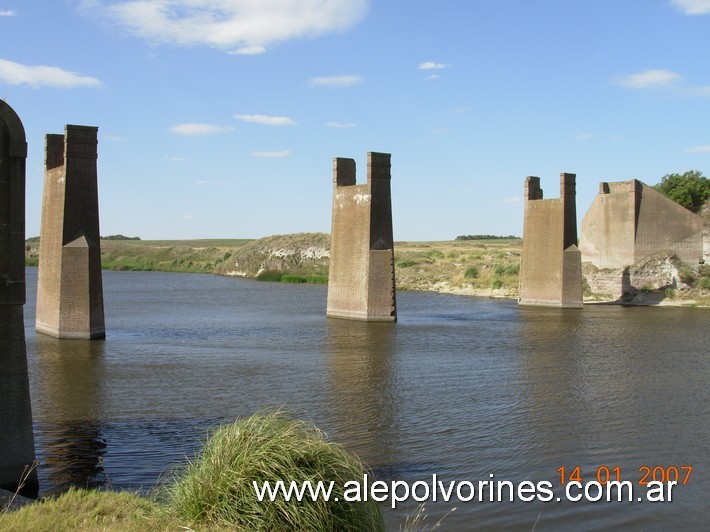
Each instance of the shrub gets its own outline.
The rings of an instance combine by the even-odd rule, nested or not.
[[[684,283],[692,286],[695,282],[696,278],[694,272],[690,268],[686,266],[682,266],[679,270],[679,276],[680,280]]]
[[[255,279],[259,281],[274,282],[280,282],[282,278],[283,273],[279,271],[269,270],[264,270],[256,275]]]
[[[467,269],[464,274],[464,278],[471,279],[473,279],[478,278],[479,274],[479,270],[476,266],[472,266],[468,268]]]
[[[706,276],[699,278],[697,283],[699,288],[703,289],[704,290],[710,290],[710,277]]]
[[[444,253],[438,250],[431,250],[424,253],[424,257],[431,259],[441,259],[445,257]]]
[[[401,268],[405,268],[413,266],[417,264],[417,261],[416,261],[412,259],[405,259],[396,263],[396,266]]]
[[[208,440],[194,462],[189,463],[184,471],[168,489],[168,506],[178,516],[199,527],[224,527],[230,529],[259,530],[383,530],[383,523],[378,505],[375,501],[359,502],[348,502],[344,500],[346,481],[362,480],[365,469],[358,459],[348,453],[339,445],[325,441],[324,434],[313,426],[301,421],[288,419],[279,412],[258,414],[218,428]],[[259,502],[253,485],[254,481],[261,489],[267,480],[273,485],[280,480],[286,482],[323,481],[327,486],[332,480],[333,486],[330,501],[326,502],[319,496],[315,502],[308,495],[300,502],[281,499]]]
[[[502,287],[504,285],[503,284],[502,280],[498,278],[494,278],[491,283],[492,288],[494,289],[498,289]]]

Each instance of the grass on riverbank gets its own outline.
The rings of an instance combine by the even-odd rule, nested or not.
[[[348,481],[362,479],[365,470],[360,462],[337,444],[325,441],[323,433],[311,425],[275,414],[258,414],[240,422],[220,427],[211,437],[196,460],[189,465],[177,481],[168,488],[170,506],[179,517],[192,525],[204,526],[231,527],[247,530],[306,530],[319,531],[342,530],[381,530],[383,526],[378,505],[373,501],[354,503],[345,501],[343,485]],[[314,501],[306,496],[302,502],[288,501],[280,498],[273,502],[258,502],[252,482],[257,482],[260,489],[266,481],[273,485],[280,480],[313,483],[334,481],[331,500],[327,502],[319,497]]]
[[[133,493],[72,489],[60,496],[24,506],[18,510],[0,512],[0,529],[5,531],[44,530],[60,531],[79,530],[152,530],[156,531],[201,529],[214,530],[268,530],[359,531],[382,530],[384,526],[378,505],[374,502],[345,502],[343,485],[349,480],[360,480],[366,471],[361,462],[338,444],[326,441],[324,434],[312,425],[288,418],[280,413],[260,413],[219,428],[208,439],[199,455],[166,484],[149,497],[142,497]],[[279,480],[287,481],[335,482],[331,497],[339,497],[339,502],[305,499],[301,502],[280,500],[258,502],[252,482],[256,481],[261,488],[265,480],[274,483]]]

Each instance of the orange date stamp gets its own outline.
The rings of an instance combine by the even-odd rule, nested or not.
[[[664,483],[673,482],[680,485],[686,485],[690,478],[694,467],[690,465],[651,466],[643,465],[637,469],[638,475],[636,481],[639,485],[646,486],[651,482],[659,482]],[[600,484],[606,484],[611,481],[618,482],[623,482],[621,466],[617,466],[611,467],[603,465],[596,468],[595,478],[591,478],[587,477],[587,480],[594,480]],[[560,476],[560,481],[563,486],[568,482],[584,482],[580,466],[568,468],[564,466],[561,466],[556,469]]]

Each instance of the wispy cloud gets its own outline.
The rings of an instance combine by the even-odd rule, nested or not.
[[[448,65],[441,63],[440,63],[429,61],[420,64],[417,68],[422,70],[441,69],[447,68]]]
[[[645,70],[645,71],[616,78],[614,81],[616,84],[626,88],[635,89],[658,88],[662,88],[671,86],[678,81],[682,79],[681,75],[675,72],[666,70]]]
[[[186,159],[184,157],[178,156],[166,156],[166,159],[171,162],[182,162]]]
[[[686,153],[710,153],[710,145],[700,145],[698,146],[691,147],[687,149],[686,148]]]
[[[640,90],[652,89],[670,91],[682,96],[701,97],[710,97],[710,86],[692,86],[687,83],[683,83],[684,77],[679,73],[667,70],[645,70],[645,71],[616,78],[612,81],[618,85],[627,89]]]
[[[0,10],[0,17],[9,17],[16,16],[16,11],[14,10]]]
[[[256,123],[273,126],[281,126],[294,125],[297,123],[290,118],[283,116],[271,116],[259,114],[253,114],[249,115],[236,115],[233,117],[243,122]]]
[[[336,88],[349,87],[359,84],[362,80],[361,76],[353,75],[343,75],[341,76],[331,76],[315,77],[310,80],[310,85],[316,87],[332,87]]]
[[[191,214],[185,214],[180,217],[180,218],[184,220],[189,220],[193,219],[193,215]]]
[[[227,53],[234,55],[257,55],[262,54],[266,52],[266,48],[262,46],[246,46],[229,52]]]
[[[257,151],[250,154],[255,157],[268,158],[283,158],[289,156],[292,152],[289,150],[285,150],[281,151]]]
[[[289,0],[269,1],[241,0],[81,0],[81,8],[86,16],[102,19],[128,33],[152,42],[174,44],[186,46],[201,45],[253,51],[270,44],[296,38],[311,37],[348,29],[361,21],[366,14],[369,0]]]
[[[513,196],[515,197],[510,197],[504,198],[500,201],[504,204],[516,205],[522,203],[522,197],[518,196]]]
[[[678,9],[684,13],[690,15],[695,15],[710,14],[710,0],[672,0],[672,4]]]
[[[81,75],[76,73],[63,70],[57,67],[43,66],[28,66],[18,63],[2,59],[0,59],[0,80],[12,85],[27,85],[33,87],[52,87],[59,88],[94,87],[100,86],[101,82],[97,78]]]
[[[350,128],[355,127],[355,123],[348,123],[332,122],[328,122],[327,121],[326,126],[333,128]]]
[[[199,123],[185,123],[176,125],[170,128],[170,132],[182,135],[190,136],[211,135],[211,134],[226,133],[234,130],[229,126],[219,126],[211,124]]]
[[[588,141],[592,139],[593,135],[589,133],[580,133],[575,137],[577,141]]]

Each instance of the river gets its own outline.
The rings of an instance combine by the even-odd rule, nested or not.
[[[624,528],[629,530],[706,529],[708,522],[710,419],[710,309],[590,305],[581,310],[519,308],[516,302],[417,292],[398,292],[398,324],[363,323],[325,318],[326,286],[258,282],[210,275],[139,272],[103,272],[107,340],[103,341],[61,341],[34,332],[37,268],[28,268],[25,316],[30,381],[41,495],[57,493],[72,485],[147,491],[167,478],[185,456],[193,457],[209,428],[267,407],[281,408],[318,426],[361,458],[379,480],[432,483],[433,474],[442,483],[492,481],[551,483],[552,500],[513,501],[428,501],[425,508],[430,526],[443,517],[441,530],[551,530]],[[609,472],[633,483],[633,502],[572,502],[566,499],[559,468],[574,480],[575,467],[585,483]],[[678,469],[681,483],[673,489],[671,502],[640,502],[645,467],[673,477]],[[414,500],[389,509],[390,499],[383,506],[388,529],[396,530],[419,505]]]

